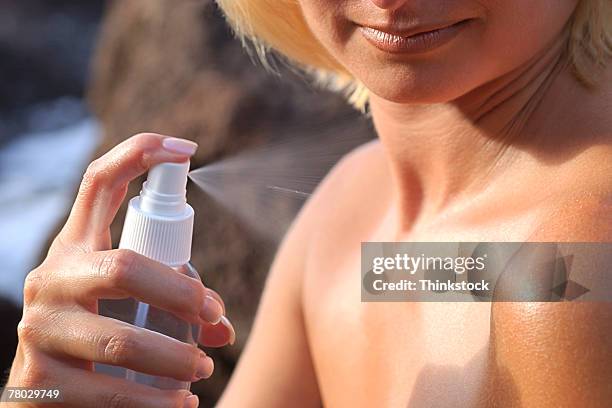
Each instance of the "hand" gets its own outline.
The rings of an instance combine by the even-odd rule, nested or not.
[[[18,327],[19,343],[7,386],[35,388],[57,388],[61,390],[64,407],[197,407],[197,397],[184,390],[162,390],[93,372],[93,362],[115,365],[149,374],[170,377],[182,381],[195,381],[212,375],[213,361],[205,353],[192,345],[97,314],[97,299],[117,299],[131,297],[171,312],[187,321],[202,325],[200,341],[207,346],[221,346],[233,341],[235,335],[230,323],[224,316],[224,306],[220,296],[197,280],[177,273],[172,269],[129,250],[112,250],[109,227],[126,195],[128,183],[157,163],[186,161],[196,150],[196,143],[145,132],[132,137],[89,165],[67,222],[53,242],[47,257],[40,266],[29,273],[25,281],[23,317]]]

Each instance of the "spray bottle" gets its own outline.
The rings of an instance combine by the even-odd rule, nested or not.
[[[129,249],[173,268],[177,273],[181,273],[200,280],[199,275],[190,263],[194,214],[194,210],[186,201],[186,185],[190,165],[188,161],[181,163],[162,163],[151,169],[139,195],[130,200],[120,241],[119,248]],[[160,333],[190,344],[197,344],[200,327],[182,320],[170,313],[134,299],[126,300],[103,300],[99,302],[99,313],[111,317]],[[153,376],[124,369],[100,364],[96,364],[97,371],[163,389],[189,389],[191,382],[183,382],[164,377]]]

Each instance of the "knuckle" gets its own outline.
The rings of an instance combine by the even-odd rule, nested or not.
[[[198,373],[199,361],[201,357],[202,352],[198,348],[193,346],[187,345],[188,347],[185,348],[185,361],[188,363],[184,366],[189,370],[185,374],[184,380],[189,380],[195,377]]]
[[[49,254],[57,255],[61,254],[65,254],[81,247],[77,243],[68,243],[66,240],[66,233],[67,235],[66,227],[64,227],[53,240],[50,246],[49,250]]]
[[[37,338],[40,331],[40,320],[36,315],[36,314],[30,311],[24,311],[24,314],[17,326],[17,334],[19,339],[21,343],[29,343],[34,342],[35,344]]]
[[[104,179],[104,165],[101,157],[92,161],[87,167],[84,173],[81,184],[81,192],[87,191],[98,188]]]
[[[165,397],[167,396],[168,398],[168,405],[167,403],[168,408],[182,408],[184,407],[186,395],[189,395],[190,393],[186,394],[182,392],[178,392],[173,390],[171,391],[164,391]]]
[[[102,257],[97,267],[97,273],[102,277],[109,280],[113,287],[122,287],[129,280],[134,268],[137,258],[137,254],[130,250],[124,249],[120,249],[111,252],[108,254]]]
[[[20,386],[28,388],[40,388],[49,383],[52,379],[52,375],[47,367],[35,361],[30,360],[25,363],[22,371],[20,377]]]
[[[100,350],[99,352],[105,362],[115,365],[122,366],[130,362],[133,355],[138,352],[139,346],[137,337],[134,330],[129,329],[122,329],[112,335],[107,337],[100,342]]]
[[[110,396],[104,404],[102,404],[102,407],[107,408],[132,408],[136,406],[132,398],[128,394],[124,393],[117,392],[110,395]]]
[[[42,285],[42,275],[38,269],[33,269],[25,278],[23,291],[24,305],[28,305],[32,303],[40,292]]]
[[[153,133],[142,132],[133,135],[129,138],[128,143],[135,147],[146,147],[150,146],[152,142],[156,142],[159,137],[160,136]]]
[[[181,292],[187,295],[181,300],[184,300],[183,305],[185,311],[195,316],[199,316],[206,295],[206,291],[203,285],[199,282],[190,278],[190,281],[193,280],[193,282],[187,282],[184,284],[185,288],[181,288]]]
[[[159,145],[159,136],[151,133],[140,133],[131,137],[128,141],[128,149],[133,150],[140,151],[141,153],[138,157],[138,159],[135,164],[140,171],[146,171],[150,167],[151,157],[151,150]]]
[[[175,397],[171,397],[169,402],[167,403],[168,408],[183,408],[185,403],[185,398],[182,394],[174,393],[177,394]]]

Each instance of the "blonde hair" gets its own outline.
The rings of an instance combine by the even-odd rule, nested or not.
[[[311,73],[318,82],[332,89],[344,92],[347,96],[350,103],[360,110],[364,110],[368,100],[368,92],[364,85],[351,76],[343,66],[333,58],[314,36],[303,17],[298,0],[216,0],[238,37],[242,39],[244,45],[251,45],[265,66],[269,67],[267,56],[269,51],[275,50],[305,71]],[[612,53],[612,0],[580,0],[570,23],[569,58],[577,78],[587,86],[594,86],[593,72],[595,68],[605,66],[608,58]]]

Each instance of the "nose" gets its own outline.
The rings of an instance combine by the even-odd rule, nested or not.
[[[394,10],[398,9],[408,1],[409,0],[370,0],[374,5],[382,9],[390,10]]]

